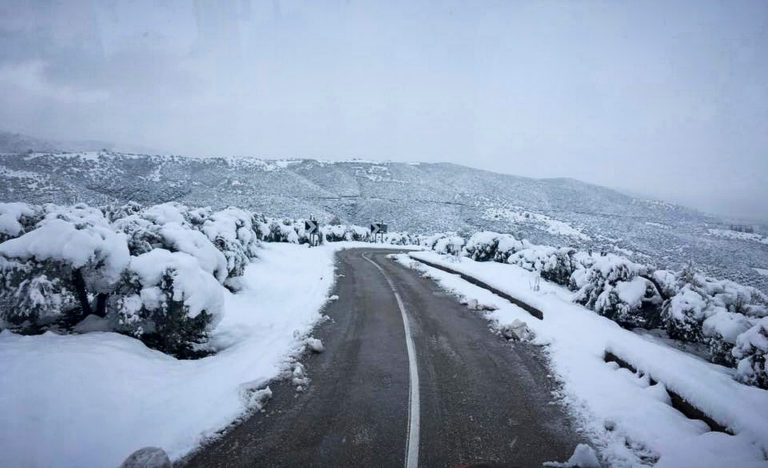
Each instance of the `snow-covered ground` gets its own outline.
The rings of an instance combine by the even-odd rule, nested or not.
[[[557,220],[545,215],[524,210],[520,207],[508,208],[502,208],[495,207],[485,209],[482,215],[484,219],[500,219],[515,224],[529,224],[536,228],[547,232],[551,234],[575,238],[583,240],[590,240],[591,238],[578,229],[575,228],[565,222]]]
[[[226,293],[223,318],[211,335],[212,342],[219,351],[216,355],[197,360],[180,360],[148,348],[139,340],[115,333],[93,332],[81,335],[58,335],[51,333],[35,336],[21,336],[4,330],[0,335],[0,428],[0,466],[117,466],[133,451],[145,446],[157,446],[166,450],[173,460],[179,458],[253,407],[257,408],[265,392],[258,392],[290,365],[292,357],[302,353],[307,334],[321,317],[320,313],[334,282],[334,252],[342,248],[371,244],[335,243],[316,248],[304,245],[264,243],[257,259],[247,267],[244,277],[245,289],[236,294]]]
[[[467,299],[494,306],[496,310],[484,312],[496,328],[511,324],[516,319],[525,322],[536,334],[535,342],[546,346],[556,378],[563,383],[561,396],[577,417],[585,432],[597,446],[604,461],[610,466],[633,466],[654,464],[658,467],[679,467],[766,466],[768,458],[768,391],[739,384],[731,379],[731,369],[715,365],[654,340],[621,328],[615,323],[571,301],[573,293],[562,287],[537,279],[538,275],[513,265],[489,262],[476,262],[466,258],[443,256],[433,252],[419,252],[410,254],[473,276],[542,310],[545,319],[538,320],[519,308],[483,289],[466,282],[458,276],[425,266],[403,255],[397,256],[401,262],[424,271],[444,287]],[[704,422],[687,418],[672,407],[664,385],[730,429],[735,435],[711,431]],[[603,360],[607,349],[644,373],[639,375]],[[649,375],[661,383],[651,386]]]
[[[752,241],[764,244],[768,244],[768,238],[761,235],[757,233],[751,233],[731,230],[729,229],[708,229],[709,234],[713,236],[731,239],[739,240]]]

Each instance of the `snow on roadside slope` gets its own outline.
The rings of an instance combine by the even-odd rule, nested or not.
[[[175,460],[193,449],[206,437],[227,426],[247,409],[248,392],[264,386],[285,368],[290,356],[300,351],[303,337],[317,321],[334,280],[334,251],[349,245],[341,243],[310,249],[305,246],[264,243],[257,259],[247,267],[244,277],[245,289],[237,294],[226,293],[223,318],[211,335],[212,344],[221,350],[218,354],[199,360],[179,360],[146,347],[138,340],[114,333],[23,336],[4,331],[0,336],[0,428],[0,466],[118,466],[132,451],[145,446],[160,446]]]
[[[502,299],[451,274],[419,264],[415,267],[426,271],[444,287],[466,297],[499,308],[485,313],[487,319],[499,325],[509,324],[516,319],[524,321],[537,334],[536,343],[546,344],[554,372],[562,382],[565,401],[572,408],[610,466],[631,466],[658,461],[657,467],[692,466],[765,466],[768,444],[768,392],[734,382],[730,377],[732,370],[712,364],[661,344],[652,342],[585,308],[571,302],[572,292],[542,280],[539,292],[531,288],[537,275],[513,265],[449,258],[432,252],[419,252],[409,254],[473,276],[542,310],[544,314],[543,321],[534,318],[526,312]],[[606,348],[661,381],[735,432],[735,436],[713,432],[702,422],[689,419],[670,406],[663,384],[651,385],[647,376],[641,377],[602,360]],[[401,261],[410,264],[412,260],[399,255]]]

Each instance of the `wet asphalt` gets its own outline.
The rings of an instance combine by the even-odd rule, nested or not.
[[[338,253],[335,291],[339,299],[328,304],[323,312],[331,318],[318,326],[312,335],[322,340],[326,351],[302,358],[312,383],[301,393],[287,380],[272,383],[273,397],[262,412],[257,412],[187,458],[182,465],[194,467],[313,466],[404,466],[409,412],[409,364],[402,318],[394,295],[381,271],[363,258],[363,252],[387,273],[399,294],[409,317],[420,381],[419,467],[489,466],[535,467],[546,461],[566,461],[582,438],[562,405],[552,395],[557,386],[550,376],[539,346],[509,342],[489,330],[486,320],[418,273],[386,257],[393,251],[380,249],[350,249]]]

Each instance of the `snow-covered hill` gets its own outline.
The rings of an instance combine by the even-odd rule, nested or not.
[[[726,225],[720,220],[677,205],[632,197],[609,189],[569,179],[536,179],[506,175],[450,164],[404,163],[360,161],[330,162],[304,159],[275,161],[246,158],[196,158],[103,152],[8,154],[0,156],[0,201],[10,201],[102,204],[132,201],[148,204],[171,201],[218,208],[233,205],[277,217],[305,218],[312,215],[325,222],[337,215],[343,222],[365,225],[372,220],[386,220],[392,229],[420,233],[489,230],[509,232],[542,244],[575,246],[596,250],[612,251],[663,267],[677,268],[691,261],[710,274],[768,290],[768,279],[753,268],[768,269],[768,246],[748,240],[712,234]],[[765,227],[757,227],[760,234],[766,235]]]

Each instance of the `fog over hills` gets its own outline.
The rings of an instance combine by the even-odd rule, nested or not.
[[[633,197],[606,188],[568,179],[536,179],[495,173],[447,163],[410,163],[359,161],[328,162],[309,159],[285,160],[265,160],[249,158],[193,158],[178,156],[155,156],[101,151],[81,153],[47,153],[5,154],[0,161],[0,201],[109,204],[135,201],[143,204],[176,201],[196,206],[222,207],[232,205],[247,208],[275,217],[305,218],[313,215],[325,222],[336,216],[344,222],[365,225],[373,220],[385,220],[393,230],[427,233],[451,231],[468,232],[484,229],[513,233],[537,243],[575,246],[604,251],[617,251],[645,262],[652,261],[662,266],[677,267],[691,261],[712,274],[766,288],[768,280],[755,269],[768,269],[768,247],[763,226],[751,237],[744,238],[719,219],[677,205]]]

